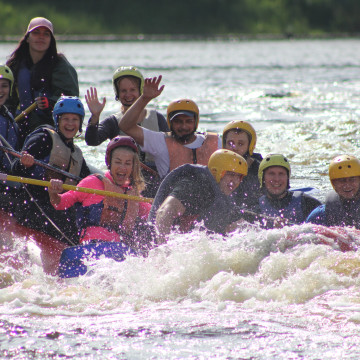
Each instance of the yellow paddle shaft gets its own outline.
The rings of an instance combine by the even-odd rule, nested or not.
[[[70,190],[100,195],[105,196],[110,196],[135,201],[153,203],[153,198],[148,198],[137,196],[124,194],[103,190],[95,189],[80,187],[72,185],[63,184],[63,190]],[[50,182],[41,180],[34,179],[15,176],[0,173],[0,181],[7,181],[5,180],[16,182],[46,187],[50,187]]]
[[[31,112],[37,107],[37,103],[35,102],[23,111],[17,116],[16,116],[14,120],[15,120],[15,122],[21,121],[20,120]]]

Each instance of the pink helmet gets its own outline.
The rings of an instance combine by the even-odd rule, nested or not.
[[[128,136],[117,136],[110,140],[110,141],[107,146],[105,158],[105,162],[108,168],[110,168],[111,156],[112,151],[116,148],[121,147],[127,147],[131,149],[135,152],[138,153],[138,149],[137,145],[135,141],[132,137]]]

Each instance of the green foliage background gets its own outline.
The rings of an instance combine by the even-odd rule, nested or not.
[[[22,35],[25,30],[30,19],[36,16],[43,16],[48,18],[53,22],[56,34],[65,35],[103,35],[107,34],[124,35],[132,34],[183,35],[209,36],[231,34],[241,34],[256,35],[261,34],[300,35],[333,33],[360,34],[360,0],[180,0],[137,0],[129,1],[117,0],[52,0],[47,2],[34,0],[13,0],[9,1],[0,0],[0,33],[2,37],[12,35]]]

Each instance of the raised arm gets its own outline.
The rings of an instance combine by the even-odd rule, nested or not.
[[[102,102],[101,103],[98,99],[97,92],[97,88],[90,87],[90,92],[88,89],[85,98],[85,99],[87,103],[90,113],[91,111],[91,116],[89,120],[90,124],[94,125],[98,123],[100,118],[100,115],[104,108],[106,103],[106,98],[104,97]]]
[[[139,145],[143,145],[144,141],[143,130],[137,123],[142,111],[143,111],[148,103],[153,99],[159,96],[162,92],[164,88],[164,85],[160,86],[162,76],[160,75],[159,77],[147,78],[145,79],[143,93],[136,101],[126,112],[122,118],[119,123],[119,128],[128,135],[134,138],[134,139]]]

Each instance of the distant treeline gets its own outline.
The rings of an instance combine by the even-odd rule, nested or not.
[[[360,0],[354,0],[171,0],[53,0],[45,2],[36,0],[0,0],[0,33],[2,37],[9,35],[22,35],[30,19],[36,16],[43,16],[48,18],[53,22],[56,34],[89,35],[95,34],[100,35],[109,34],[124,35],[131,34],[186,35],[209,36],[231,34],[246,34],[250,35],[267,34],[279,34],[287,36],[298,35],[320,35],[328,33],[337,34],[360,34]]]

